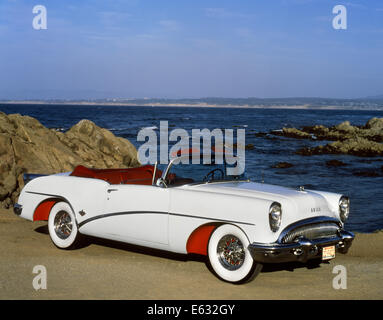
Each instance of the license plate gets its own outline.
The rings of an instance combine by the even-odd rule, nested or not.
[[[322,252],[322,260],[327,260],[335,258],[335,246],[329,246],[327,247],[323,247]]]

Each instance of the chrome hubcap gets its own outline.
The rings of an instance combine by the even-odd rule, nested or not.
[[[72,220],[69,214],[65,211],[61,211],[56,214],[54,221],[54,226],[56,235],[61,239],[65,240],[69,237],[72,231]]]
[[[222,237],[218,244],[217,249],[217,253],[219,260],[223,267],[229,270],[236,270],[240,268],[243,263],[245,258],[245,254],[244,247],[242,243],[236,236],[232,235],[227,235]]]

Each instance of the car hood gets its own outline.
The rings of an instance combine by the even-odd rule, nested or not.
[[[289,215],[291,219],[318,216],[324,215],[334,217],[336,216],[330,209],[326,198],[321,194],[311,190],[302,190],[267,184],[252,182],[241,182],[236,182],[209,183],[196,186],[197,188],[205,191],[229,195],[234,195],[240,197],[250,197],[267,200],[274,202],[279,202],[282,206],[282,210]]]

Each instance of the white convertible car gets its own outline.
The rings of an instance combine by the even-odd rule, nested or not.
[[[32,221],[47,220],[49,233],[53,242],[58,248],[67,249],[75,247],[82,235],[89,235],[184,254],[197,254],[207,256],[207,260],[218,277],[227,282],[242,283],[250,280],[259,273],[264,263],[276,263],[294,261],[306,262],[311,259],[322,260],[334,259],[336,252],[347,253],[354,238],[353,234],[344,230],[343,226],[349,214],[349,200],[346,196],[328,192],[289,188],[252,182],[242,176],[226,176],[227,164],[194,165],[176,164],[174,159],[162,170],[157,166],[146,165],[138,168],[120,169],[90,169],[79,165],[72,173],[44,176],[29,176],[30,181],[24,186],[13,212],[21,217]]]

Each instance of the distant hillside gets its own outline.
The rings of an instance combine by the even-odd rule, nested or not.
[[[381,95],[371,96],[359,99],[362,100],[383,100],[383,94]]]
[[[199,105],[204,104],[208,105],[225,106],[262,106],[266,107],[271,106],[297,106],[320,107],[332,106],[352,108],[383,108],[383,95],[382,98],[373,97],[361,99],[341,99],[327,98],[305,97],[277,98],[258,98],[254,97],[244,98],[230,98],[210,97],[194,99],[159,99],[155,98],[139,99],[109,99],[106,101],[120,102],[139,105],[145,104],[146,105],[151,104],[172,105],[176,104],[187,105]],[[102,99],[97,101],[102,102]]]
[[[178,105],[183,106],[230,106],[279,107],[286,107],[303,106],[309,108],[315,108],[334,107],[348,109],[383,109],[383,94],[377,96],[354,99],[340,99],[330,98],[308,97],[272,98],[258,98],[254,97],[244,98],[223,98],[217,97],[195,98],[170,99],[152,98],[141,98],[137,99],[119,98],[97,99],[69,100],[57,99],[53,100],[23,100],[9,101],[1,100],[6,103],[29,103],[64,104],[114,104],[142,106],[150,105],[157,106],[174,106]]]

